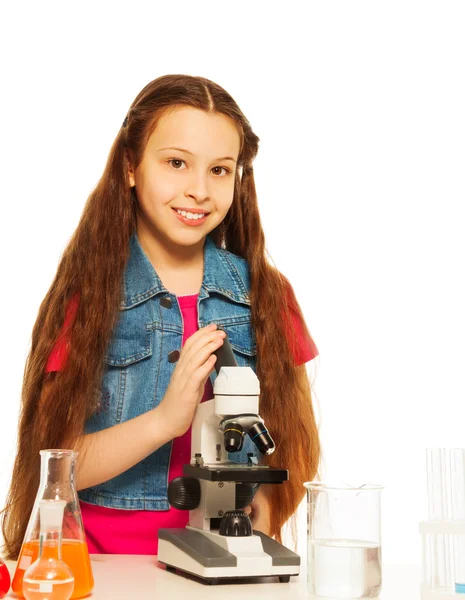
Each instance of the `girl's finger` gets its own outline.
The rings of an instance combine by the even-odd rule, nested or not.
[[[216,355],[213,353],[220,348],[223,343],[223,339],[218,339],[211,342],[205,347],[198,351],[186,364],[182,374],[183,379],[189,381],[194,378],[196,383],[199,383],[199,378],[194,374],[213,356],[216,360]]]
[[[225,335],[225,331],[219,330],[205,332],[202,336],[197,337],[190,345],[185,344],[183,348],[184,354],[187,357],[194,356],[204,347],[209,343],[216,340],[220,338],[224,339]],[[188,341],[194,337],[192,335]]]
[[[219,332],[215,331],[198,339],[197,342],[182,351],[177,368],[178,370],[179,376],[188,377],[192,374],[192,372],[206,361],[210,354],[219,348],[223,343],[226,334],[223,332]]]
[[[217,359],[216,355],[212,354],[204,363],[193,372],[186,385],[186,388],[190,388],[191,392],[197,390],[204,379],[208,378],[212,371],[215,363]]]
[[[187,339],[183,347],[187,351],[200,339],[204,336],[212,333],[218,329],[218,326],[214,323],[209,325],[198,330]]]

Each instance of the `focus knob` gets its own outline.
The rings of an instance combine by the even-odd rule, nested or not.
[[[255,484],[246,482],[241,483],[236,483],[236,490],[235,509],[243,509],[250,505],[253,501],[256,490]]]
[[[242,511],[228,511],[223,516],[220,523],[219,534],[224,536],[233,537],[244,537],[252,535],[252,525],[249,516]]]
[[[168,490],[168,501],[171,506],[180,510],[193,510],[197,508],[200,502],[201,492],[199,479],[185,476],[181,476],[174,479],[169,483]]]

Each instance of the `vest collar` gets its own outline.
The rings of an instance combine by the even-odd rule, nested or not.
[[[200,298],[208,297],[213,292],[224,296],[235,302],[250,305],[250,300],[247,285],[234,264],[234,259],[239,260],[234,255],[218,247],[210,236],[206,236],[204,247],[204,272],[202,286],[199,294]],[[159,294],[169,294],[140,244],[137,234],[133,233],[130,242],[130,253],[124,276],[124,288],[121,309],[127,310]]]

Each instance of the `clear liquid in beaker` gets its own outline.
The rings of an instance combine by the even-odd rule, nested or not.
[[[340,539],[317,540],[309,541],[308,550],[308,572],[309,592],[319,596],[342,599],[378,598],[381,588],[381,548],[368,542],[358,540]]]

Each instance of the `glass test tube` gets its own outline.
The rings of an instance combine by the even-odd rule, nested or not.
[[[427,451],[427,470],[428,504],[429,520],[439,520],[448,519],[449,515],[446,458],[446,450],[443,448],[429,448]],[[450,565],[450,552],[448,536],[441,534],[429,536],[431,562],[430,566],[431,570],[429,584],[432,589],[446,589],[452,585],[452,581]]]
[[[465,520],[465,449],[452,449],[450,452],[450,469],[451,491],[451,516],[453,520]],[[455,592],[465,594],[465,535],[458,534],[453,536],[454,577]]]

